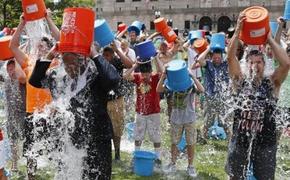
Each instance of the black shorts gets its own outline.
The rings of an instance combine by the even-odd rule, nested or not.
[[[34,152],[33,153],[32,148],[35,142],[43,138],[45,138],[46,135],[48,135],[47,122],[45,119],[40,119],[37,123],[33,124],[32,120],[33,118],[33,114],[29,113],[27,113],[26,118],[24,124],[24,135],[25,139],[23,145],[23,156],[27,157],[27,154],[32,154],[36,155],[36,156],[42,153],[42,151],[40,150],[36,152]],[[37,153],[38,154],[33,154],[35,153]]]
[[[274,180],[275,178],[276,159],[277,145],[267,146],[263,146],[259,145],[253,146],[252,152],[250,158],[250,162],[248,160],[248,148],[245,147],[240,145],[234,145],[236,144],[232,141],[229,146],[228,158],[227,160],[226,171],[230,177],[240,180],[246,179],[246,175],[249,163],[251,163],[252,163],[253,167],[253,173],[257,180]]]

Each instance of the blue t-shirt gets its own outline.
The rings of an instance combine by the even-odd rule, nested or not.
[[[222,62],[219,66],[214,65],[211,60],[206,62],[204,78],[205,94],[208,97],[212,97],[219,94],[220,93],[222,94],[228,86],[229,82],[228,64],[226,61]]]

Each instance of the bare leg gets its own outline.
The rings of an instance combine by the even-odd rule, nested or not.
[[[113,140],[115,151],[115,160],[120,160],[120,149],[121,137],[114,136]]]
[[[172,143],[171,149],[171,153],[172,163],[175,164],[176,164],[178,154],[178,150],[177,145],[173,144]]]
[[[187,145],[187,149],[188,159],[188,166],[192,166],[193,164],[194,155],[195,149],[194,145]]]
[[[37,166],[37,161],[34,159],[28,157],[27,160],[27,168],[28,180],[33,180],[37,179],[35,177]]]

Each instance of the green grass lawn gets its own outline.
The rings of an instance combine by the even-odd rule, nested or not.
[[[227,141],[218,141],[210,140],[204,145],[197,143],[195,153],[196,151],[194,163],[198,173],[198,177],[195,179],[208,180],[223,180],[228,179],[224,169],[226,160],[227,152]],[[177,163],[177,173],[171,175],[167,175],[160,173],[156,173],[151,177],[141,177],[134,175],[130,167],[130,163],[132,158],[132,153],[123,151],[121,155],[122,161],[120,162],[113,162],[112,177],[113,180],[158,180],[173,179],[177,180],[190,179],[186,174],[187,160],[186,155],[181,155]],[[278,149],[277,158],[276,179],[290,179],[290,158],[289,154],[290,150],[290,139],[283,138]],[[170,126],[167,122],[167,119],[164,108],[161,113],[162,127],[162,160],[163,166],[168,164],[170,160],[170,139],[169,130]],[[52,180],[54,176],[53,170],[49,168],[40,169],[37,173],[37,180]],[[20,171],[18,175],[13,174],[12,180],[25,180],[26,169],[24,165],[20,166]],[[153,149],[152,144],[146,139],[141,148],[152,150]],[[198,112],[198,118],[199,116],[196,128],[200,129],[203,122],[202,114]],[[160,105],[165,108],[164,102]]]

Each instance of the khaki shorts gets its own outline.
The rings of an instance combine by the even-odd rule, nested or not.
[[[114,136],[119,137],[120,137],[123,135],[124,125],[124,97],[121,97],[115,100],[109,101],[107,105],[107,110],[111,120],[113,126]]]
[[[143,115],[137,114],[136,117],[136,125],[134,129],[134,135],[135,141],[143,141],[146,133],[147,131],[151,142],[156,143],[160,143],[161,141],[160,124],[161,126],[160,119],[160,114],[158,113],[154,114],[148,115]]]
[[[190,123],[188,124],[183,124],[179,125],[175,124],[171,124],[171,138],[172,144],[176,145],[180,142],[183,132],[183,130],[185,130],[186,144],[189,145],[194,145],[196,141],[196,134],[195,125],[194,123]]]

